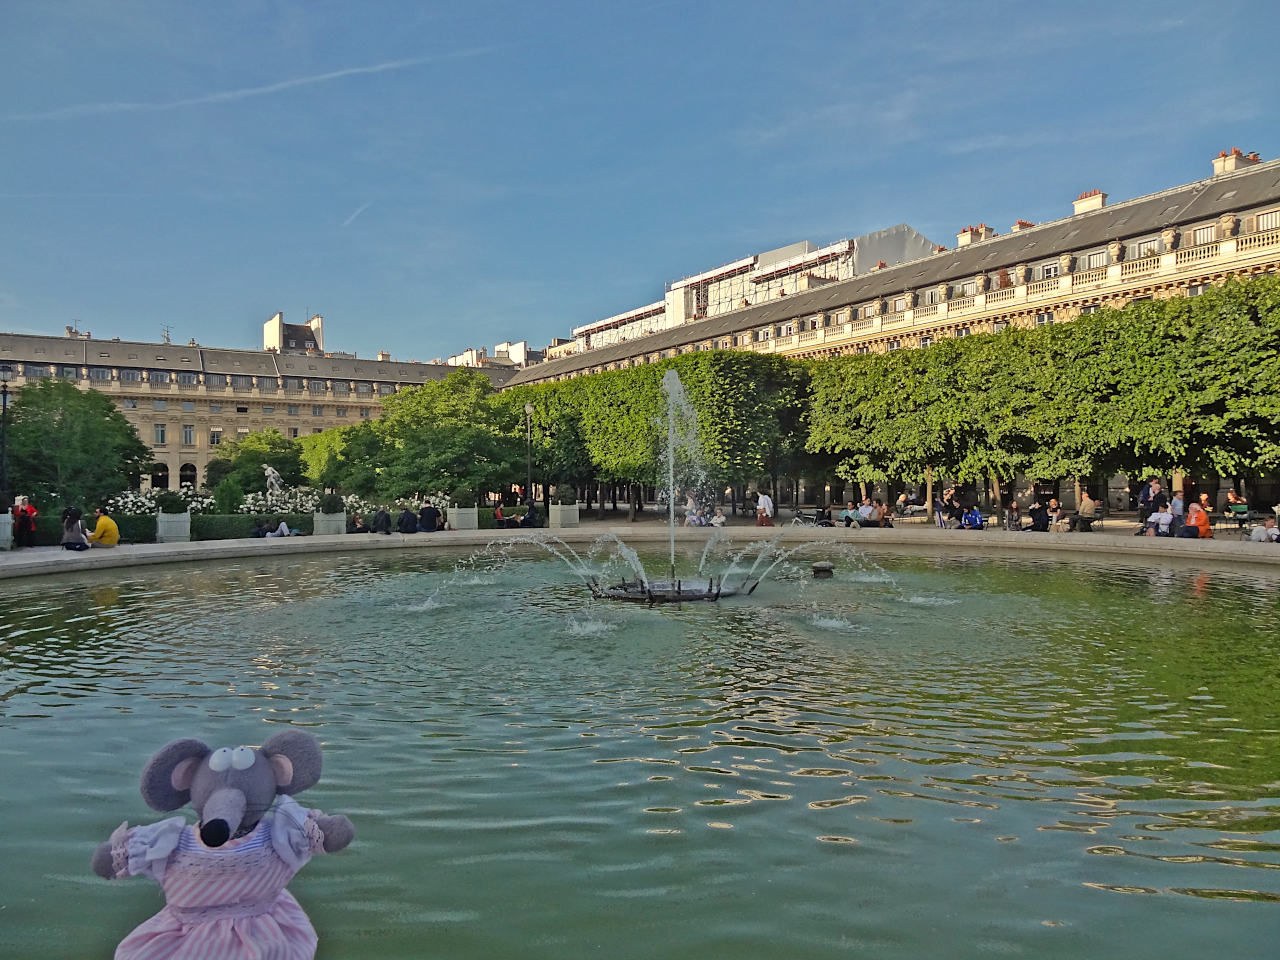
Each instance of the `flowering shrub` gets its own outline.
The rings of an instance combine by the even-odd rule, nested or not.
[[[280,491],[254,492],[247,493],[239,508],[240,513],[258,515],[292,513],[313,513],[317,508],[321,494],[314,489],[302,487],[281,489]]]
[[[145,492],[139,491],[125,491],[108,501],[107,508],[115,516],[142,516],[158,514],[157,496],[163,493],[171,493],[186,504],[191,513],[198,514],[213,513],[215,505],[214,499],[209,495],[196,491],[191,484],[182,484],[176,491],[149,490]]]

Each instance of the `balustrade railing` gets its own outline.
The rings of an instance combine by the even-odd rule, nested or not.
[[[1057,276],[1034,282],[1028,285],[1028,294],[1034,296],[1058,290],[1060,286],[1059,278]]]
[[[1280,229],[1274,229],[1259,233],[1240,237],[1237,241],[1237,252],[1241,253],[1280,244]]]
[[[1192,263],[1196,263],[1215,258],[1219,255],[1220,247],[1220,240],[1181,250],[1176,252],[1175,261],[1176,266]]]
[[[1120,273],[1123,279],[1155,272],[1159,269],[1161,256],[1155,255],[1127,262],[1122,264]]]
[[[998,290],[987,294],[986,301],[987,306],[1003,303],[1014,299],[1016,292],[1015,287],[1009,287],[1004,289]]]

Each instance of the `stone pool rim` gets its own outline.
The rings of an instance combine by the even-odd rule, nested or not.
[[[624,524],[555,530],[459,531],[409,535],[374,535],[352,534],[272,539],[245,539],[133,545],[76,553],[53,547],[0,551],[0,580],[182,563],[331,554],[358,554],[381,551],[448,553],[483,547],[496,540],[511,541],[557,538],[573,545],[590,545],[603,535],[616,534],[631,546],[666,544],[669,535],[665,526]],[[1096,533],[1018,533],[1006,531],[960,531],[925,528],[866,529],[735,526],[722,530],[726,540],[739,543],[778,538],[788,547],[804,543],[861,546],[892,552],[895,547],[925,548],[940,556],[1055,556],[1075,560],[1123,559],[1128,562],[1196,561],[1213,565],[1240,564],[1280,567],[1280,546],[1243,540],[1152,538]],[[703,545],[709,537],[706,530],[682,528],[675,532],[678,544]]]

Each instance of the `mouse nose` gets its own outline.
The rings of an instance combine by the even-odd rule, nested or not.
[[[200,838],[205,845],[211,847],[218,847],[226,843],[230,836],[230,827],[226,820],[216,819],[200,824]]]

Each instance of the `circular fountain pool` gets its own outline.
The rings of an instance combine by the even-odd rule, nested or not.
[[[171,737],[194,735],[219,744],[259,743],[283,724],[302,724],[326,743],[326,776],[301,802],[352,816],[358,840],[347,852],[314,861],[290,885],[319,930],[321,958],[502,957],[1178,957],[1270,955],[1280,919],[1280,646],[1278,581],[1188,570],[1152,570],[1054,561],[838,557],[836,577],[816,583],[784,565],[750,597],[662,608],[594,602],[557,559],[485,558],[468,564],[404,554],[234,563],[27,583],[0,598],[0,864],[0,955],[57,958],[100,956],[162,902],[148,880],[107,883],[89,875],[88,856],[121,820],[156,821],[137,793],[137,774],[150,752]]]

